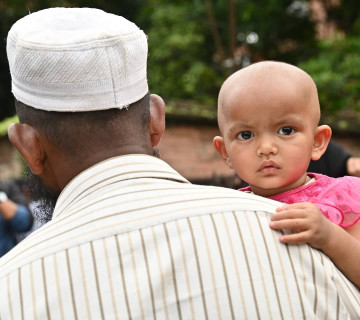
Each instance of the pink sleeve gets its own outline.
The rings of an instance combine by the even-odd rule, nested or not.
[[[238,191],[247,192],[251,192],[251,188],[252,187],[249,186],[245,187],[238,189]]]
[[[269,197],[271,199],[290,204],[301,202],[310,202],[316,205],[329,220],[338,225],[345,228],[350,227],[357,223],[360,219],[360,178],[348,176],[339,178],[333,178],[319,174],[309,173],[309,176],[316,178],[316,182],[311,183],[289,191]],[[252,190],[248,187],[244,188],[239,190],[244,191]]]
[[[321,186],[321,190],[315,198],[309,198],[308,201],[314,203],[323,213],[328,219],[342,227],[350,227],[357,223],[360,219],[360,178],[352,177],[342,177],[344,178],[331,179],[331,182],[326,185]]]

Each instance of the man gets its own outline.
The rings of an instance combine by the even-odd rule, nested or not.
[[[4,182],[0,182],[0,258],[15,246],[21,234],[31,229],[33,220],[32,215],[28,207],[26,198],[21,188],[15,179]]]
[[[192,185],[160,159],[153,156],[153,149],[158,143],[164,130],[164,102],[157,95],[149,95],[146,78],[147,43],[145,34],[133,24],[123,18],[92,9],[72,9],[56,8],[34,13],[18,21],[9,32],[7,47],[12,78],[12,89],[20,122],[9,127],[9,137],[27,162],[33,175],[37,176],[46,187],[46,193],[56,204],[51,221],[28,237],[0,261],[0,319],[20,319],[25,316],[30,319],[112,319],[119,318],[212,319],[249,318],[299,319],[328,318],[333,319],[360,318],[360,295],[356,288],[338,271],[327,257],[305,245],[289,247],[278,242],[278,236],[269,227],[269,218],[279,204],[269,200],[227,189]]]

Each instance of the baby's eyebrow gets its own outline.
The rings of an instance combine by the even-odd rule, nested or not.
[[[292,123],[299,124],[304,124],[306,122],[303,117],[297,116],[287,116],[285,117],[280,119],[275,122],[275,124],[281,125],[284,124],[294,124]]]
[[[229,128],[229,132],[232,133],[235,131],[244,130],[252,131],[250,130],[252,130],[252,126],[250,124],[243,122],[237,122],[237,123],[233,125]]]

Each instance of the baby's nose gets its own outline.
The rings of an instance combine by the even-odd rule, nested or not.
[[[277,146],[276,145],[273,140],[273,139],[268,138],[264,138],[263,140],[262,138],[258,148],[257,153],[258,156],[274,154],[277,154],[278,150]]]

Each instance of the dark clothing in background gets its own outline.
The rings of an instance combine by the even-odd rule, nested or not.
[[[315,161],[311,161],[308,170],[308,172],[320,173],[328,176],[337,178],[338,177],[342,177],[348,175],[347,170],[347,162],[351,155],[350,153],[337,143],[331,140],[325,153],[319,160]]]
[[[4,181],[0,181],[0,191],[1,191],[5,192],[10,200],[17,204],[26,206],[28,205],[28,201],[25,195],[24,196],[23,188],[25,184],[21,179],[9,179],[11,180]]]

